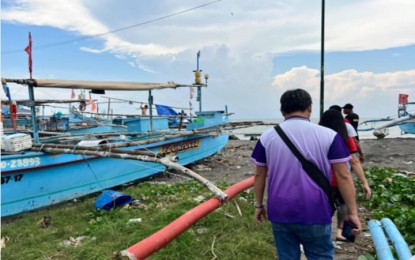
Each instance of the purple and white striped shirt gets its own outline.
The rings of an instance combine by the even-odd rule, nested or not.
[[[327,197],[323,190],[315,183],[303,169],[300,162],[295,156],[273,128],[265,131],[261,136],[254,149],[250,160],[257,166],[264,166],[268,168],[268,191],[267,208],[270,221],[280,223],[305,224],[330,224],[332,218],[330,205]],[[328,128],[311,123],[308,119],[301,117],[291,117],[282,122],[280,126],[289,138],[306,159],[312,161],[325,175],[331,184],[331,164],[342,163],[349,161],[351,157],[343,140],[336,132]]]

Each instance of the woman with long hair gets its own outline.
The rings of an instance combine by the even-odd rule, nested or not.
[[[368,199],[371,197],[371,190],[366,179],[363,169],[357,156],[356,155],[357,150],[356,145],[352,137],[349,136],[347,130],[342,113],[334,109],[330,109],[324,112],[320,120],[319,125],[327,127],[337,132],[341,136],[345,143],[353,159],[350,162],[350,166],[353,171],[362,183],[363,189],[365,194],[365,198]],[[340,193],[337,187],[337,182],[335,177],[332,172],[332,182],[333,194],[340,204],[340,206],[337,212],[337,224],[336,241],[347,241],[347,239],[342,236],[342,232],[344,220],[347,209],[342,198]]]

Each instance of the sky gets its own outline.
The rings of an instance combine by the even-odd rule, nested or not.
[[[140,1],[130,0],[117,1],[111,0],[90,1],[80,0],[1,0],[1,76],[7,78],[28,78],[28,57],[24,50],[28,43],[28,35],[31,31],[33,46],[33,78],[40,79],[157,82],[165,83],[169,81],[185,84],[193,84],[197,52],[201,52],[199,63],[202,74],[209,74],[208,87],[202,89],[202,110],[224,110],[226,105],[229,112],[235,113],[232,119],[268,119],[281,118],[279,99],[286,90],[300,88],[307,90],[313,97],[313,118],[319,118],[321,49],[321,1],[297,0],[192,0],[169,1],[165,0]],[[375,118],[397,115],[398,93],[409,94],[409,101],[415,101],[415,0],[350,0],[346,1],[325,1],[325,11],[324,110],[334,104],[342,105],[352,102],[355,112],[363,118]],[[189,100],[196,111],[200,107],[195,98],[190,99],[189,89],[182,89],[153,91],[154,103],[189,108]],[[71,90],[35,89],[35,99],[70,99]],[[126,92],[107,91],[105,97],[147,102],[147,92]],[[114,103],[110,105],[114,113],[138,113],[138,103]],[[28,98],[27,89],[22,86],[10,85],[13,99]],[[105,103],[108,99],[92,93],[92,98]],[[108,106],[99,102],[99,112],[106,112]],[[53,107],[53,111],[61,109]]]

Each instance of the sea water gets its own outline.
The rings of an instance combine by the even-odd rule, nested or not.
[[[235,135],[238,139],[243,140],[250,140],[251,136],[255,136],[259,137],[264,131],[275,126],[275,124],[283,121],[283,119],[276,119],[272,120],[268,119],[262,120],[249,120],[237,120],[240,121],[261,121],[270,125],[260,125],[234,130],[229,134]],[[384,138],[415,138],[415,134],[403,134],[398,126],[397,126],[387,128],[388,135]],[[361,139],[377,139],[377,137],[373,135],[373,131],[358,131],[359,137]],[[311,119],[311,122],[317,124],[319,120],[317,119]],[[365,120],[361,120],[362,122]]]

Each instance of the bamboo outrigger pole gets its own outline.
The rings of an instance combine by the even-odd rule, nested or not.
[[[144,155],[137,155],[121,152],[114,152],[109,150],[101,151],[80,150],[68,148],[55,148],[45,147],[39,146],[41,147],[32,148],[32,150],[45,152],[52,153],[60,153],[86,155],[92,156],[105,157],[124,159],[128,159],[157,163],[161,164],[176,170],[184,174],[185,175],[194,179],[209,189],[221,201],[225,201],[228,196],[221,190],[212,183],[206,179],[194,172],[179,164],[174,162],[169,157],[160,158]]]
[[[32,150],[34,151],[38,151],[44,148],[61,149],[68,149],[80,151],[84,151],[85,150],[94,152],[103,151],[109,151],[108,149],[100,146],[91,146],[93,147],[87,146],[70,145],[60,144],[49,144],[45,143],[47,144],[35,144],[31,145],[33,146]],[[148,151],[136,150],[123,150],[115,148],[116,149],[110,149],[111,152],[118,153],[123,153],[131,155],[149,156],[152,157],[161,158],[166,156],[165,153],[156,153]]]

